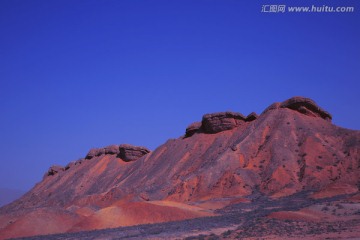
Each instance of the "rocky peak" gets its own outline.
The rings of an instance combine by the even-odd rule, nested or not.
[[[326,120],[331,121],[332,117],[331,114],[324,110],[320,107],[312,100],[308,98],[300,97],[293,97],[283,102],[280,106],[282,108],[288,108],[294,110],[295,110],[301,113],[309,116],[320,117]]]
[[[271,110],[282,108],[287,108],[301,113],[305,115],[315,117],[319,117],[331,122],[332,117],[331,114],[326,111],[320,107],[311,99],[303,97],[293,97],[291,98],[286,100],[280,103],[278,102],[274,103],[267,108],[265,109],[263,113],[265,113]]]

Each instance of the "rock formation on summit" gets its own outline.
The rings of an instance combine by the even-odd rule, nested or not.
[[[299,112],[306,115],[316,117],[320,117],[328,121],[329,121],[333,120],[331,114],[324,110],[320,107],[312,100],[308,98],[300,97],[293,97],[281,103],[277,102],[271,105],[266,109],[265,109],[263,113],[267,112],[267,111],[276,109],[281,108],[288,108]]]
[[[94,149],[90,149],[90,150],[86,156],[85,159],[91,159],[95,157],[100,156],[105,154],[105,149],[103,148],[92,148]]]
[[[241,113],[228,112],[205,114],[200,122],[194,123],[187,127],[185,136],[169,140],[151,152],[147,148],[123,144],[90,150],[85,158],[69,164],[65,167],[51,167],[42,181],[20,199],[0,209],[0,236],[10,237],[31,236],[41,234],[73,232],[133,225],[174,221],[223,214],[240,204],[248,204],[244,208],[258,215],[262,212],[253,206],[262,206],[262,199],[281,202],[286,198],[302,196],[301,200],[312,202],[345,195],[356,200],[359,195],[360,177],[360,131],[345,129],[331,123],[331,115],[321,108],[313,101],[307,98],[295,97],[280,103],[271,104],[259,117],[254,112],[245,117]],[[284,211],[269,216],[282,217],[288,213]],[[42,227],[35,227],[32,220],[37,218]],[[271,211],[277,211],[276,208],[268,208],[263,211]],[[241,209],[236,213],[247,214]],[[300,212],[292,215],[305,216]],[[293,201],[296,206],[300,201]]]
[[[240,113],[230,112],[218,112],[220,113],[207,114],[203,116],[202,123],[202,127],[206,133],[217,133],[223,131],[232,129],[240,125],[244,122],[246,118]]]
[[[331,121],[332,117],[329,113],[321,108],[312,100],[308,98],[300,97],[294,97],[282,102],[283,103],[279,107],[292,109],[309,116],[320,117],[326,120],[327,120]]]
[[[221,112],[209,114],[204,115],[201,122],[195,122],[189,125],[186,129],[185,137],[190,137],[196,133],[200,133],[201,132],[211,134],[233,129],[241,125],[246,121],[249,122],[254,120],[259,116],[253,112],[246,117],[239,113],[231,112],[227,112]]]
[[[116,154],[116,155],[120,153],[120,150],[118,145],[111,145],[104,148],[104,150],[105,154]]]
[[[252,121],[256,120],[259,116],[254,112],[250,113],[246,118],[245,121],[249,122]]]
[[[137,160],[150,152],[150,150],[144,147],[134,146],[127,144],[123,144],[119,146],[120,153],[119,151],[119,157],[125,161],[130,162],[128,161],[133,161]]]
[[[85,159],[91,159],[95,157],[98,157],[102,155],[115,155],[125,161],[134,161],[140,158],[146,154],[150,152],[150,150],[144,147],[135,146],[128,144],[122,144],[120,145],[112,145],[102,148],[95,148],[90,150],[86,156]]]
[[[48,171],[47,174],[47,176],[52,176],[58,173],[59,172],[64,171],[64,168],[61,166],[53,165],[55,166],[51,166]]]
[[[195,122],[191,124],[186,128],[186,130],[185,137],[189,137],[196,133],[197,132],[201,131],[201,129],[202,123],[200,122]]]

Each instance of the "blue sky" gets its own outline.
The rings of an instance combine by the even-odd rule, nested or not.
[[[358,1],[318,0],[287,1],[193,0],[150,1],[118,0],[93,1],[47,0],[0,0],[0,149],[1,155],[0,186],[27,190],[40,180],[50,165],[57,164],[64,165],[85,155],[90,148],[123,143],[142,145],[154,149],[168,139],[180,137],[189,123],[200,120],[204,113],[231,110],[247,114],[253,111],[260,113],[271,103],[284,100],[292,96],[301,95],[312,98],[321,106],[333,114],[335,125],[360,130],[359,94],[360,84],[360,5]],[[261,5],[279,3],[297,6],[309,5],[355,6],[355,13],[260,13]]]

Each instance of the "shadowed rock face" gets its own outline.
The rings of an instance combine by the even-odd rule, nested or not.
[[[120,153],[120,150],[118,145],[111,145],[104,148],[104,150],[105,154],[116,154],[116,155]]]
[[[332,117],[329,113],[321,108],[312,100],[308,98],[300,97],[293,97],[283,102],[279,107],[292,109],[309,116],[320,117],[326,120],[331,121]]]
[[[232,129],[240,125],[244,122],[246,118],[240,113],[230,112],[218,112],[220,113],[207,114],[203,116],[202,122],[202,126],[203,130],[207,133],[216,133]]]
[[[119,146],[120,154],[119,152],[119,157],[125,161],[128,162],[137,160],[143,156],[150,152],[150,150],[144,147],[134,146],[126,144],[123,144]]]
[[[250,122],[256,120],[259,116],[254,112],[251,113],[247,116],[245,120],[246,122]]]
[[[251,114],[246,118],[240,114],[227,112],[205,115],[201,124],[197,123],[189,126],[184,137],[169,140],[150,153],[147,148],[128,145],[115,146],[91,150],[86,157],[68,165],[63,171],[61,167],[51,167],[51,173],[20,199],[0,209],[0,236],[16,237],[28,235],[31,227],[33,216],[53,219],[51,223],[52,229],[37,229],[36,235],[42,233],[76,231],[119,226],[131,223],[132,225],[154,221],[159,222],[203,216],[204,209],[199,211],[194,206],[207,205],[231,199],[235,201],[256,194],[277,198],[311,190],[313,198],[320,198],[358,192],[360,179],[360,131],[344,129],[334,125],[329,121],[329,115],[312,101],[305,98],[293,98],[281,103],[273,104],[259,116]],[[156,204],[156,219],[149,215]],[[121,219],[125,214],[128,219]],[[206,208],[207,213],[212,211]],[[13,223],[9,225],[10,218]]]
[[[105,149],[103,148],[93,148],[95,149],[90,149],[90,150],[86,156],[85,159],[91,159],[95,157],[100,156],[105,154]]]
[[[59,172],[65,171],[63,170],[65,169],[61,166],[53,165],[55,166],[51,166],[48,171],[46,175],[48,176],[52,176],[58,173]]]
[[[189,137],[196,133],[197,132],[201,131],[201,129],[202,123],[200,122],[195,122],[191,124],[186,128],[186,130],[185,137]]]

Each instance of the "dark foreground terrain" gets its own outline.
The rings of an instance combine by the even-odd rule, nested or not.
[[[226,238],[231,239],[360,239],[360,205],[359,196],[353,194],[337,196],[332,198],[314,199],[309,198],[310,192],[303,192],[291,196],[273,200],[258,194],[253,194],[250,198],[251,202],[234,204],[217,211],[217,216],[200,218],[174,222],[142,225],[101,230],[87,231],[75,233],[60,234],[41,236],[37,236],[18,239],[140,239],[222,239]]]

